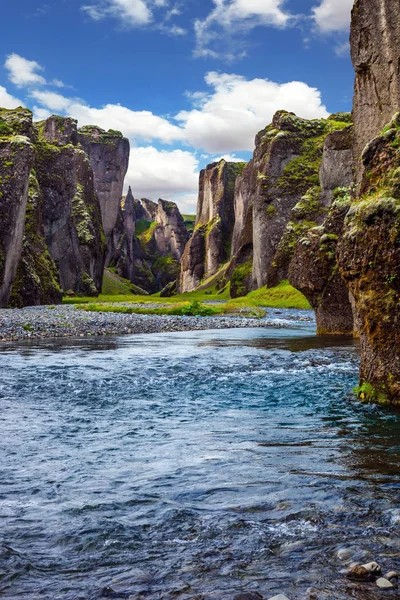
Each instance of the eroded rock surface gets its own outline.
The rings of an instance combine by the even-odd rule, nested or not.
[[[203,279],[207,279],[215,275],[222,265],[230,258],[231,252],[232,237],[235,221],[234,197],[236,180],[243,170],[245,163],[230,163],[222,160],[218,163],[213,163],[200,173],[199,194],[195,227],[192,237],[186,246],[182,261],[180,281],[180,291],[187,292],[196,289],[201,283]]]
[[[112,130],[107,131],[95,126],[86,126],[79,129],[78,134],[78,140],[89,158],[94,175],[94,184],[100,203],[103,226],[106,237],[110,235],[116,224],[118,216],[119,207],[123,191],[124,181],[129,162],[129,153],[130,149],[129,142],[120,132]]]
[[[34,163],[34,148],[30,136],[32,129],[32,117],[30,112],[24,109],[18,109],[11,111],[0,109],[0,307],[7,307],[13,283],[21,256],[25,223],[25,217],[28,195],[30,173]]]

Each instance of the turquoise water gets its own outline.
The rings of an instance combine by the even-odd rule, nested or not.
[[[335,598],[349,598],[342,572],[345,565],[335,554],[341,547],[352,548],[353,559],[378,559],[390,568],[399,566],[400,415],[353,402],[350,393],[357,381],[358,346],[351,338],[315,337],[313,323],[301,321],[302,313],[275,311],[276,328],[193,332],[85,340],[49,341],[3,348],[0,354],[0,589],[4,598],[56,599],[70,600],[107,598],[192,599],[230,598],[241,590],[255,590],[267,597],[283,591],[292,599],[303,598],[308,587],[335,591]]]

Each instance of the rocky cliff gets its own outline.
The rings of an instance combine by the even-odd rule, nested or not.
[[[338,241],[342,235],[345,217],[350,204],[352,180],[352,125],[328,135],[325,140],[321,165],[319,173],[320,187],[311,189],[308,193],[292,211],[292,220],[288,225],[275,258],[278,265],[289,261],[289,282],[305,295],[316,312],[318,334],[351,334],[354,328],[352,311],[347,288],[339,272],[336,255]],[[280,253],[281,261],[277,260]]]
[[[129,280],[135,285],[150,293],[154,293],[160,291],[171,282],[176,281],[180,271],[180,262],[184,249],[189,237],[183,218],[176,204],[171,202],[160,199],[158,204],[146,199],[140,200],[135,200],[129,188],[128,194],[121,204],[117,225],[112,234],[114,250],[109,263],[119,275]]]
[[[120,132],[112,130],[107,131],[95,126],[86,126],[79,129],[78,140],[89,159],[94,175],[94,184],[100,204],[104,233],[108,237],[116,225],[126,172],[128,167],[130,147],[129,142]]]
[[[26,109],[6,110],[0,108],[0,209],[2,229],[0,255],[1,282],[0,287],[0,304],[6,306],[11,298],[11,305],[16,306],[60,302],[62,290],[81,294],[96,295],[101,291],[105,254],[106,239],[103,230],[101,209],[96,187],[96,181],[105,207],[104,220],[109,219],[109,206],[113,205],[126,169],[126,149],[129,144],[118,132],[104,132],[96,128],[85,128],[79,133],[74,119],[53,116],[40,123],[32,124],[32,114]],[[95,178],[88,154],[82,149],[85,145],[98,172]]]
[[[354,299],[355,316],[359,324],[361,344],[361,378],[360,397],[364,400],[400,404],[400,258],[400,115],[398,112],[381,133],[367,145],[362,155],[364,173],[359,194],[352,204],[346,216],[344,233],[339,245],[339,268]]]
[[[346,217],[343,234],[338,247],[340,271],[353,297],[355,316],[360,332],[361,350],[360,397],[365,400],[400,404],[399,300],[400,240],[399,226],[400,206],[400,118],[397,112],[400,108],[400,15],[398,3],[387,0],[356,0],[352,13],[351,36],[351,53],[356,74],[353,112],[354,126],[353,158],[357,186],[355,196]]]
[[[21,254],[24,234],[26,208],[28,199],[29,179],[34,162],[34,149],[31,138],[32,134],[32,117],[30,112],[24,109],[18,109],[14,111],[0,109],[0,278],[0,307],[7,307]]]
[[[222,160],[218,163],[213,163],[200,173],[199,188],[199,195],[195,227],[192,237],[186,247],[182,259],[180,282],[180,291],[185,292],[191,291],[199,286],[202,281],[215,275],[223,263],[229,260],[231,253],[232,236],[235,223],[234,192],[236,180],[243,170],[245,163],[230,163]]]
[[[390,122],[394,114],[400,107],[400,13],[398,3],[391,0],[356,0],[352,12],[351,37],[351,55],[356,74],[353,107],[353,118],[355,126],[354,147],[354,164],[357,185],[361,183],[363,168],[361,157],[364,148],[371,139],[378,135],[385,125]]]
[[[330,133],[347,128],[349,124],[348,115],[333,115],[329,119],[313,120],[305,120],[285,111],[279,111],[275,114],[272,124],[257,135],[254,157],[247,168],[251,171],[253,202],[253,243],[254,247],[253,278],[255,286],[274,285],[287,278],[290,259],[282,256],[282,250],[279,246],[287,226],[292,220],[292,211],[299,202],[298,212],[302,213],[303,225],[293,222],[292,230],[293,235],[284,243],[284,252],[288,248],[293,250],[296,234],[306,226],[304,216],[309,216],[309,221],[315,217],[315,208],[320,202],[320,186],[319,173],[326,136]]]

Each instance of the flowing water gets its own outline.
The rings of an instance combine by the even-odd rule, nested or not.
[[[292,599],[302,598],[310,586],[327,591],[327,598],[368,597],[347,586],[342,570],[347,563],[336,556],[339,549],[351,549],[349,561],[378,559],[389,568],[399,568],[400,415],[354,402],[350,392],[357,382],[358,346],[351,338],[315,336],[314,322],[303,321],[304,313],[272,311],[271,328],[175,333],[100,339],[52,341],[4,347],[0,352],[0,588],[3,598],[67,600],[108,598],[181,599],[230,599],[241,590],[256,590],[267,598],[282,591]]]

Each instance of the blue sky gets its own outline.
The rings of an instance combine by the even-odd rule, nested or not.
[[[22,104],[32,109],[36,121],[57,113],[78,118],[80,125],[93,124],[121,130],[131,141],[131,158],[127,179],[136,197],[165,198],[176,200],[184,212],[195,210],[199,169],[222,156],[249,159],[255,134],[269,123],[275,110],[283,108],[308,118],[323,117],[332,112],[351,109],[353,78],[348,46],[350,12],[353,0],[49,0],[15,0],[2,7],[3,26],[0,42],[0,106],[11,108]]]

